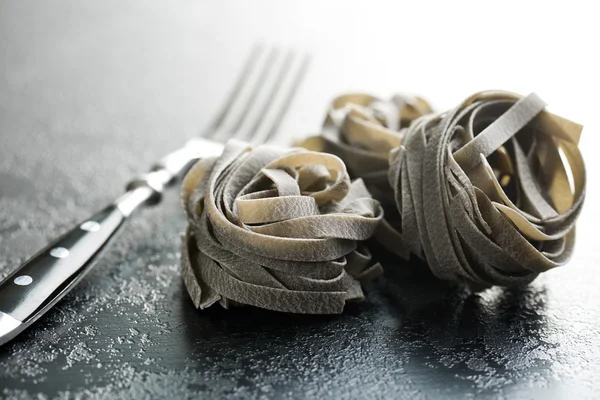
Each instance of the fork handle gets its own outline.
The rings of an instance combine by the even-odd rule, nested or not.
[[[0,283],[0,345],[4,344],[33,323],[44,314],[73,288],[93,266],[98,257],[116,235],[127,218],[137,209],[144,204],[150,204],[158,202],[165,186],[174,182],[199,155],[206,156],[213,156],[221,154],[224,144],[198,138],[189,141],[184,147],[169,154],[157,163],[150,172],[139,177],[130,182],[124,195],[108,206],[51,243],[19,267]]]
[[[20,322],[19,326],[10,332],[0,325],[0,344],[5,343],[40,317],[73,288],[93,266],[98,257],[117,233],[134,210],[151,199],[157,193],[148,186],[140,186],[129,191],[114,202],[75,227],[57,239],[24,263],[0,283],[0,320],[1,324],[8,320]]]

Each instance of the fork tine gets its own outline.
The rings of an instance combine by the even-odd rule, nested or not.
[[[224,141],[231,137],[242,140],[250,140],[255,144],[261,143],[272,137],[281,123],[306,72],[309,62],[309,56],[296,57],[294,51],[290,50],[283,53],[276,48],[271,49],[266,55],[260,53],[260,46],[255,46],[234,88],[214,122],[210,127],[213,140]],[[297,59],[301,59],[300,66],[294,69]]]
[[[262,141],[258,134],[260,132],[259,129],[268,115],[269,110],[274,103],[281,88],[285,81],[286,76],[294,60],[294,52],[289,49],[279,69],[274,82],[269,89],[267,97],[261,107],[257,117],[249,131],[249,132],[255,136],[247,139],[252,139],[253,142]]]
[[[237,116],[237,120],[230,129],[230,133],[232,133],[240,139],[245,139],[245,137],[239,137],[239,134],[245,135],[247,132],[242,129],[246,124],[245,123],[252,115],[252,111],[255,105],[259,102],[260,96],[279,55],[280,51],[276,48],[272,48],[267,57],[260,71],[256,80],[250,89],[250,94],[246,99],[241,113]]]
[[[284,60],[280,63],[279,72],[276,80],[272,85],[261,111],[253,127],[250,131],[253,135],[250,142],[256,145],[272,139],[285,115],[308,67],[309,58],[307,54],[303,57],[295,55],[295,52],[290,50]]]
[[[260,56],[264,49],[261,44],[255,44],[243,67],[242,71],[238,77],[231,92],[230,93],[215,117],[207,128],[207,130],[203,136],[209,138],[214,138],[219,135],[220,129],[232,110],[233,106],[243,90],[244,86]]]
[[[257,128],[265,117],[265,111],[269,109],[270,105],[274,101],[272,93],[276,90],[285,74],[285,68],[286,58],[283,52],[279,51],[272,56],[265,60],[264,56],[256,69],[258,71],[253,76],[251,85],[252,95],[243,101],[246,108],[243,116],[237,121],[236,128],[227,131],[236,139],[249,141],[255,136]]]
[[[265,142],[273,139],[279,128],[283,119],[287,112],[307,72],[310,65],[311,57],[309,54],[305,54],[302,58],[301,63],[292,79],[292,81],[287,93],[284,98],[280,108],[277,112],[271,126],[263,140]]]

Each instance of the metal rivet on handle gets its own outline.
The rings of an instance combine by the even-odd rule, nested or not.
[[[90,232],[95,232],[99,230],[100,229],[100,225],[98,222],[94,221],[87,221],[82,224],[81,223],[80,229]]]
[[[69,250],[63,247],[55,247],[57,248],[53,248],[50,252],[50,255],[56,258],[64,258],[68,257],[70,253]]]
[[[14,279],[14,283],[20,286],[26,286],[32,283],[33,281],[32,277],[31,277],[27,275],[21,275],[23,276],[18,276],[18,277]]]

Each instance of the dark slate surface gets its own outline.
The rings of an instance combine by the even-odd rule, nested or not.
[[[420,266],[386,261],[387,279],[367,285],[368,302],[348,308],[344,315],[315,317],[280,314],[251,309],[196,311],[188,298],[178,274],[177,234],[185,224],[175,191],[168,194],[160,207],[140,212],[89,276],[51,312],[9,345],[0,348],[0,399],[43,398],[250,398],[463,398],[467,397],[532,398],[593,398],[600,389],[600,309],[598,259],[592,227],[600,221],[590,206],[597,199],[593,177],[591,193],[581,221],[576,256],[568,267],[548,273],[523,290],[492,289],[475,295],[433,281],[415,272]],[[210,34],[211,22],[196,7],[193,12],[153,7],[142,9],[132,3],[112,3],[86,8],[78,4],[5,2],[0,8],[0,279],[49,240],[117,196],[126,180],[162,153],[196,132],[207,120],[234,74],[252,38],[222,43],[220,37]],[[288,125],[303,120],[308,130],[317,128],[328,93],[312,101],[305,88],[292,110]],[[310,80],[316,88],[320,71],[314,67]]]

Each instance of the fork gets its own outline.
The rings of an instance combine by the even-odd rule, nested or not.
[[[164,189],[174,184],[197,159],[204,157],[221,155],[226,139],[232,138],[248,141],[254,144],[275,140],[278,129],[306,73],[311,56],[290,50],[285,51],[275,48],[268,50],[257,44],[251,52],[229,95],[218,113],[202,135],[190,140],[181,148],[167,155],[156,163],[149,172],[134,179],[126,186],[126,193],[99,212],[77,225],[71,230],[52,242],[20,266],[0,283],[0,345],[9,341],[36,321],[77,285],[94,264],[132,213],[141,207],[159,203]]]

